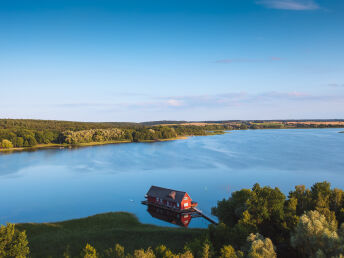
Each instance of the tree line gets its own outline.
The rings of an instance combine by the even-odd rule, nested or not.
[[[74,144],[95,142],[118,141],[136,142],[145,141],[150,141],[173,138],[178,136],[207,135],[218,133],[228,130],[262,129],[297,128],[312,128],[335,127],[339,127],[342,125],[330,124],[295,124],[291,125],[285,122],[246,121],[226,123],[215,123],[200,125],[187,124],[155,125],[154,122],[150,123],[126,123],[104,122],[100,123],[88,122],[78,122],[45,120],[13,119],[0,119],[0,148],[8,149],[15,147],[33,147],[39,144]]]
[[[0,120],[0,148],[33,147],[39,144],[75,144],[95,142],[124,141],[129,142],[152,141],[163,139],[171,139],[179,136],[204,135],[212,134],[211,130],[224,130],[226,127],[218,125],[201,127],[189,125],[159,126],[147,126],[134,124],[108,123],[84,123],[74,122],[52,121],[30,120]]]

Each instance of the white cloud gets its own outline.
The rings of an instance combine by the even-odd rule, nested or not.
[[[268,8],[274,9],[289,10],[303,11],[304,10],[314,10],[319,9],[319,5],[312,0],[261,0],[255,2]]]
[[[167,102],[168,105],[171,106],[176,106],[174,107],[182,106],[183,104],[183,102],[179,100],[173,99],[169,99]]]

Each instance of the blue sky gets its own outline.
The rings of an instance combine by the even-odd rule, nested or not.
[[[1,0],[0,5],[0,87],[1,91],[0,118],[27,118],[90,121],[139,121],[162,120],[279,119],[344,118],[344,1],[340,0],[172,0],[78,0],[45,0],[39,1],[21,0]]]

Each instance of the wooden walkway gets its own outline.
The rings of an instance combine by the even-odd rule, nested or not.
[[[197,212],[200,216],[204,218],[210,222],[215,225],[218,225],[218,223],[214,221],[214,220],[207,216],[200,210],[195,207],[193,208],[191,208],[195,210],[195,212]]]
[[[202,211],[195,207],[194,207],[187,209],[182,209],[184,210],[177,209],[170,207],[153,203],[149,203],[148,201],[142,201],[141,203],[145,205],[150,205],[159,208],[171,211],[176,213],[185,214],[191,214],[192,217],[202,217],[204,218],[213,224],[218,225],[218,223],[209,217],[205,215]]]

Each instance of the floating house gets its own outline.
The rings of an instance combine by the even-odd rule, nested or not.
[[[193,202],[189,195],[186,192],[169,189],[155,186],[151,186],[145,197],[146,197],[147,201],[144,203],[150,205],[154,205],[161,208],[170,209],[178,211],[183,211],[188,210],[197,206],[197,202]]]

